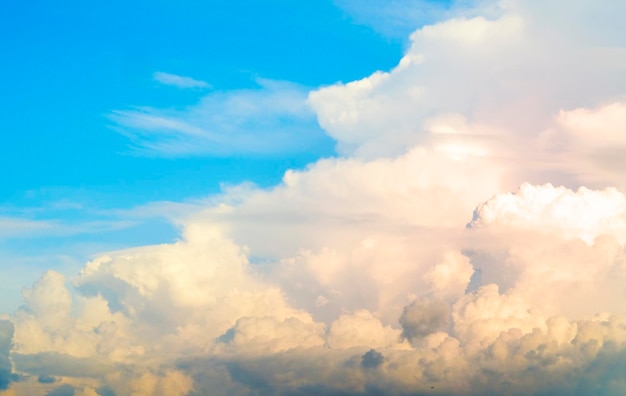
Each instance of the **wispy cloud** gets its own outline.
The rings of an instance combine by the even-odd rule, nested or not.
[[[28,235],[39,234],[49,232],[54,228],[54,223],[47,221],[39,221],[19,218],[11,217],[0,217],[0,237],[6,238],[7,237],[11,237]]]
[[[10,217],[0,217],[0,237],[7,238],[27,238],[50,237],[63,237],[84,234],[90,234],[99,233],[123,229],[131,227],[138,223],[126,220],[115,220],[111,219],[67,222],[61,219],[52,219],[38,220]]]
[[[418,27],[440,18],[446,14],[447,7],[446,2],[427,0],[371,0],[366,2],[355,0],[334,0],[334,3],[353,19],[357,23],[370,26],[375,30],[386,36],[401,38],[407,38],[412,31]]]
[[[130,139],[135,152],[144,155],[166,156],[170,157],[196,155],[213,155],[226,156],[236,154],[270,155],[278,153],[307,151],[324,143],[325,135],[318,126],[314,114],[306,103],[308,91],[305,87],[288,82],[258,79],[259,88],[214,92],[203,97],[199,103],[181,111],[144,107],[140,107],[130,110],[115,110],[108,116],[115,124],[114,129]]]
[[[153,78],[160,83],[166,85],[174,86],[182,89],[199,88],[208,88],[211,86],[206,82],[201,80],[197,80],[190,77],[182,76],[177,75],[163,72],[156,72],[153,74]]]

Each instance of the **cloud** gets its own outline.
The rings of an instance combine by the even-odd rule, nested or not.
[[[186,77],[168,73],[162,72],[155,72],[153,76],[155,80],[162,84],[174,86],[178,88],[184,89],[193,88],[209,88],[210,86],[206,81],[196,80],[190,77]]]
[[[246,252],[214,231],[192,227],[180,243],[120,252],[91,262],[76,281],[79,300],[72,301],[63,276],[50,272],[26,294],[26,307],[12,318],[16,328],[14,355],[17,369],[23,374],[86,377],[97,376],[108,387],[121,394],[135,388],[151,394],[173,369],[186,385],[203,394],[218,380],[225,392],[243,388],[243,393],[264,389],[268,392],[306,393],[320,388],[328,392],[363,393],[370,389],[386,390],[395,394],[422,392],[433,387],[447,393],[502,391],[508,383],[533,392],[558,384],[567,374],[591,365],[602,367],[606,348],[620,348],[626,341],[624,316],[603,314],[583,320],[545,316],[533,311],[545,305],[531,299],[534,291],[519,287],[502,293],[496,284],[488,284],[455,300],[451,315],[446,303],[425,295],[405,307],[403,316],[397,316],[412,344],[403,343],[398,325],[382,323],[384,317],[363,309],[331,319],[328,326],[287,302],[298,295],[284,293],[256,268],[246,263]],[[363,357],[373,348],[385,358],[376,360],[376,372],[360,371],[372,359]],[[102,359],[110,365],[122,365],[128,373],[124,378],[111,377],[111,369],[94,359]],[[424,290],[414,283],[427,275],[414,266],[413,288],[410,284],[404,292]],[[607,286],[596,277],[585,298]],[[577,276],[566,283],[575,288],[589,275],[575,272]],[[617,267],[595,270],[608,274],[626,273],[617,261]],[[529,265],[516,278],[520,283],[537,268]],[[173,360],[159,358],[165,349],[178,361],[176,368],[168,366]],[[596,248],[581,242],[579,247],[597,258]],[[561,270],[575,270],[568,259],[557,266]],[[607,307],[605,300],[593,299],[597,311]],[[379,245],[374,253],[378,254],[394,246]],[[536,256],[538,266],[549,257]],[[494,372],[500,372],[500,382],[494,382]],[[357,280],[360,272],[352,271],[352,280]],[[145,364],[155,371],[145,374]],[[542,377],[543,371],[555,378]]]
[[[399,321],[403,329],[403,336],[409,339],[420,339],[430,334],[440,331],[449,331],[450,319],[450,307],[447,302],[440,300],[427,300],[423,301],[417,300],[406,307]]]
[[[5,390],[9,388],[10,384],[14,379],[12,364],[10,358],[10,354],[12,347],[12,341],[14,330],[14,325],[9,321],[5,319],[0,320],[0,390]]]
[[[575,192],[564,187],[554,187],[549,184],[542,186],[535,186],[528,184],[523,184],[516,194],[501,194],[480,205],[474,213],[474,218],[468,226],[475,227],[487,227],[495,225],[504,226],[511,226],[518,229],[523,228],[532,228],[539,232],[552,233],[563,236],[582,239],[589,244],[593,244],[596,237],[607,234],[613,236],[623,245],[626,241],[626,196],[615,188],[608,188],[602,191],[595,191],[582,187]]]
[[[99,233],[131,227],[137,223],[124,218],[115,218],[113,211],[106,213],[98,213],[93,209],[84,207],[77,203],[59,202],[52,203],[39,206],[18,208],[10,207],[0,207],[0,237],[10,239],[54,236],[58,237],[92,233]]]
[[[365,2],[361,2],[353,0],[335,0],[334,3],[348,14],[358,23],[370,26],[379,32],[387,36],[404,39],[417,27],[441,18],[446,14],[447,7],[444,2],[421,0],[377,0]]]
[[[203,97],[199,103],[182,111],[141,107],[131,110],[116,110],[108,116],[115,124],[115,129],[129,139],[135,152],[139,154],[171,157],[209,155],[216,156],[247,155],[273,155],[288,152],[299,152],[313,150],[318,150],[326,144],[324,134],[315,123],[315,116],[306,103],[307,89],[292,83],[262,79],[257,79],[259,88],[228,91],[215,91]]]
[[[606,156],[611,147],[622,145],[624,135],[617,132],[626,87],[619,76],[626,63],[623,40],[618,39],[621,28],[613,15],[615,8],[594,6],[583,1],[563,14],[557,9],[534,2],[511,1],[507,2],[488,2],[440,23],[425,26],[411,34],[411,45],[397,67],[388,72],[379,71],[364,79],[344,84],[336,84],[310,93],[309,102],[315,111],[321,126],[336,140],[340,153],[366,158],[397,155],[416,145],[426,145],[452,156],[468,156],[490,158],[500,169],[513,168],[515,184],[530,181],[534,183],[583,183],[597,187],[611,183],[624,183],[619,171],[623,169],[618,155]],[[567,152],[561,152],[565,135],[586,136],[585,141],[593,140],[588,132],[576,133],[565,119],[577,123],[596,114],[603,120],[601,139],[591,146],[579,143],[567,145]],[[561,134],[553,131],[554,140],[546,139],[550,131],[569,129]],[[599,19],[606,23],[601,30],[593,28]],[[589,148],[604,146],[591,155]]]
[[[81,268],[85,261],[93,257],[95,253],[130,246],[159,238],[176,238],[176,225],[161,218],[158,210],[145,208],[121,211],[113,210],[99,210],[89,206],[80,207],[63,205],[61,208],[54,204],[33,207],[17,208],[0,208],[0,287],[5,293],[0,301],[0,312],[11,312],[21,305],[20,290],[26,285],[31,284],[41,276],[41,272],[48,268],[53,268],[66,273],[72,273]]]
[[[384,357],[379,351],[378,353],[375,349],[371,349],[363,355],[361,359],[361,365],[363,368],[370,369],[379,367],[384,361]]]
[[[54,225],[47,221],[39,221],[19,218],[11,217],[0,217],[0,235],[4,237],[13,237],[25,235],[31,235],[34,233],[50,232]]]
[[[621,6],[610,9],[579,0],[565,8],[538,1],[481,2],[446,19],[415,31],[403,60],[390,72],[376,72],[363,80],[321,88],[309,94],[288,84],[234,93],[209,94],[204,101],[223,110],[224,119],[207,116],[212,123],[240,128],[284,116],[308,119],[312,108],[321,126],[339,143],[340,156],[311,163],[306,169],[288,171],[279,185],[264,190],[248,184],[231,188],[172,215],[182,229],[177,242],[110,252],[94,258],[71,280],[51,270],[24,293],[24,305],[11,316],[13,372],[23,380],[10,383],[10,391],[23,395],[36,384],[43,394],[57,389],[94,394],[383,394],[406,395],[437,393],[455,395],[506,394],[622,394],[624,386],[622,371],[626,346],[624,181],[620,158],[602,155],[622,145],[624,35],[615,17]],[[191,109],[183,115],[147,110],[118,113],[121,125],[206,143],[206,127]],[[54,375],[52,385],[37,381]]]

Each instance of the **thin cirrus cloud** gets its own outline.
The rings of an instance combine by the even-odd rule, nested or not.
[[[8,217],[0,217],[0,236],[5,237],[13,237],[18,236],[31,235],[48,231],[49,232],[54,228],[54,224],[49,221],[40,221],[25,219],[17,217]]]
[[[306,103],[307,89],[292,83],[262,79],[257,79],[259,88],[209,93],[197,104],[180,111],[142,107],[129,110],[116,110],[108,116],[114,123],[114,129],[129,139],[133,152],[142,155],[172,157],[211,155],[217,156],[246,155],[258,155],[262,156],[318,150],[327,143],[327,138],[316,123],[314,114]]]
[[[439,19],[445,15],[452,2],[448,1],[399,0],[373,0],[366,2],[355,0],[334,0],[334,3],[357,22],[370,26],[377,31],[387,36],[405,39],[414,30],[415,26],[423,25],[425,22]]]
[[[210,88],[210,85],[206,82],[201,80],[197,80],[190,77],[182,76],[177,75],[163,72],[155,72],[152,77],[161,84],[168,85],[183,89],[200,88]]]
[[[626,280],[626,198],[622,162],[601,155],[626,143],[622,130],[626,84],[619,66],[624,64],[623,25],[614,19],[626,6],[603,7],[591,1],[548,2],[516,0],[499,3],[488,1],[412,33],[412,45],[393,70],[375,72],[364,79],[310,91],[307,101],[323,129],[339,144],[340,156],[311,163],[306,169],[286,172],[281,184],[266,190],[247,185],[225,190],[192,210],[181,211],[181,237],[176,243],[138,247],[97,256],[70,280],[51,270],[24,293],[24,306],[0,321],[3,386],[20,395],[66,390],[81,394],[243,394],[388,394],[393,395],[436,394],[459,395],[508,394],[622,395],[626,393],[626,307],[624,295]],[[244,92],[229,98],[242,113],[300,114],[301,105],[273,98],[265,102],[234,100],[260,92]]]
[[[113,230],[117,230],[130,227],[137,223],[127,219],[113,219],[109,218],[75,222],[65,220],[53,219],[26,219],[19,217],[0,217],[0,236],[4,238],[13,238],[54,237],[61,237],[84,234],[105,232]]]

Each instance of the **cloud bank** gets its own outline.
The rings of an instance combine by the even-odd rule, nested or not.
[[[92,260],[71,280],[51,270],[24,293],[24,306],[0,323],[0,384],[6,394],[145,395],[387,394],[400,395],[455,395],[510,394],[621,395],[626,393],[626,201],[621,150],[624,145],[626,44],[620,19],[626,5],[589,1],[547,2],[514,0],[459,8],[451,18],[418,30],[411,35],[412,44],[396,68],[357,81],[325,87],[307,94],[320,125],[337,143],[341,156],[312,163],[304,170],[287,172],[281,184],[265,191],[244,184],[209,199],[206,207],[179,220],[184,227],[179,242],[109,253]]]

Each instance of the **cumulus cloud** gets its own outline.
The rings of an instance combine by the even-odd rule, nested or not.
[[[375,349],[371,349],[362,356],[361,361],[361,366],[367,369],[376,368],[380,366],[384,362],[384,357],[381,353],[376,351]]]
[[[535,186],[524,183],[516,193],[501,194],[478,206],[469,227],[509,226],[516,229],[530,228],[540,232],[552,233],[558,235],[581,239],[591,245],[596,237],[607,234],[613,236],[623,245],[626,239],[626,196],[614,188],[608,188],[602,191],[596,191],[581,187],[575,192],[564,187],[554,187],[549,184],[542,186]]]
[[[442,154],[457,157],[487,157],[502,169],[511,168],[513,184],[556,182],[598,186],[623,181],[618,147],[623,144],[623,133],[619,133],[625,86],[619,76],[626,63],[620,25],[613,15],[622,5],[592,5],[585,1],[554,7],[535,1],[509,1],[505,2],[479,2],[475,8],[458,10],[456,16],[440,23],[423,27],[412,34],[411,45],[396,68],[387,72],[377,72],[366,78],[345,84],[338,84],[312,92],[308,100],[316,112],[321,126],[337,141],[340,152],[365,158],[396,155],[417,144],[431,147]],[[592,125],[603,131],[591,134],[581,130]],[[595,28],[601,19],[604,28]],[[590,146],[585,141],[597,142]]]
[[[450,307],[448,303],[442,300],[417,300],[405,308],[403,313],[399,320],[403,330],[403,336],[411,340],[421,339],[430,334],[440,331],[446,332],[449,331],[450,319]]]
[[[142,247],[99,255],[72,278],[50,271],[24,293],[24,305],[10,317],[11,348],[3,369],[21,380],[7,383],[15,394],[147,395],[152,394],[471,394],[623,394],[626,341],[626,234],[624,182],[620,157],[607,155],[622,145],[624,35],[616,17],[624,6],[602,7],[596,2],[577,0],[558,7],[541,1],[484,2],[450,11],[452,17],[414,32],[410,48],[394,70],[375,73],[363,80],[321,88],[307,96],[321,126],[337,141],[341,156],[317,161],[301,171],[287,171],[280,185],[265,190],[246,185],[227,189],[177,220],[184,231],[176,243]],[[244,92],[241,97],[225,97],[226,125],[245,106],[245,114],[305,114],[304,93],[297,91],[297,102],[270,87],[268,92]],[[205,134],[204,128],[178,116],[157,120],[161,128],[192,136]],[[147,128],[154,114],[119,114]]]

